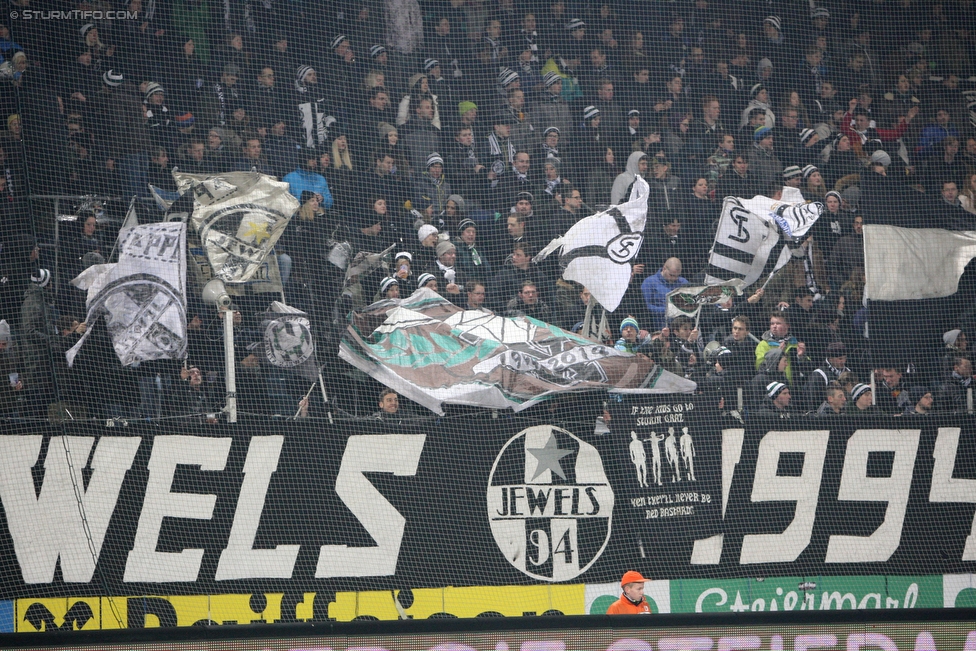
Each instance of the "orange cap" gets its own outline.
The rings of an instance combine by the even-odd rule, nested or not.
[[[623,574],[621,581],[621,587],[631,583],[643,583],[649,580],[645,578],[638,572],[634,571],[628,571]]]

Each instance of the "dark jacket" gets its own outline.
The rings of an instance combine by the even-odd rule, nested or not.
[[[755,343],[750,337],[738,343],[730,334],[721,343],[731,352],[731,356],[723,356],[720,361],[726,374],[734,387],[745,387],[755,374]]]
[[[455,242],[457,254],[456,265],[463,275],[469,279],[481,281],[483,284],[492,274],[492,269],[487,257],[483,251],[484,247],[476,242],[474,246],[470,247],[458,238]]]
[[[663,180],[652,177],[645,179],[649,184],[648,215],[653,215],[659,219],[661,223],[670,221],[671,217],[676,216],[684,222],[686,218],[685,208],[686,204],[686,198],[682,191],[682,182],[680,178],[669,174]]]
[[[972,384],[972,378],[963,378],[953,371],[940,385],[936,397],[936,407],[942,411],[957,413],[962,413],[966,411],[967,407],[967,390]]]
[[[825,400],[825,390],[831,381],[837,380],[842,373],[851,370],[847,368],[839,369],[832,367],[826,360],[822,365],[809,374],[803,387],[801,398],[801,403],[806,410],[813,410]]]

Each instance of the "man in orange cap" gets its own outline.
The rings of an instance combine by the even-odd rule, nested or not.
[[[637,571],[626,571],[621,580],[621,586],[624,594],[608,608],[607,613],[611,615],[622,614],[651,614],[651,610],[644,596],[644,587],[646,579]]]

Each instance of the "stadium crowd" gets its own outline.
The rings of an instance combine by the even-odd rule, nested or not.
[[[610,318],[618,348],[638,352],[731,401],[742,386],[748,411],[773,414],[878,411],[893,415],[965,410],[972,369],[967,342],[976,320],[974,309],[951,315],[936,376],[923,379],[910,368],[873,368],[863,297],[862,225],[876,223],[976,231],[976,4],[970,0],[595,2],[484,0],[383,0],[322,2],[179,0],[96,1],[73,6],[85,20],[43,19],[63,3],[14,0],[0,21],[0,170],[3,266],[0,357],[10,381],[0,387],[0,416],[149,417],[219,411],[223,393],[222,328],[209,307],[190,296],[188,316],[189,363],[153,362],[121,368],[104,328],[96,328],[71,370],[63,355],[86,330],[84,294],[66,283],[83,269],[110,258],[115,237],[101,205],[87,201],[48,249],[36,234],[49,231],[32,195],[148,196],[148,185],[173,192],[172,169],[195,173],[257,170],[286,180],[301,206],[276,248],[287,300],[308,312],[324,346],[319,358],[333,387],[341,387],[349,370],[331,359],[346,313],[382,298],[404,296],[428,286],[459,306],[539,319],[578,331],[590,292],[560,278],[557,257],[533,264],[538,249],[595,210],[626,200],[637,175],[651,186],[645,237],[624,302]],[[786,267],[762,289],[702,311],[700,319],[665,319],[665,294],[702,281],[724,197],[778,196],[788,185],[825,211]],[[308,387],[276,376],[253,350],[262,337],[253,315],[268,306],[241,299],[236,314],[241,409],[289,415]],[[360,251],[379,252],[393,251],[377,270],[345,283],[340,261]],[[125,10],[125,20],[96,19],[111,10]],[[367,412],[375,409],[376,385],[370,385]]]

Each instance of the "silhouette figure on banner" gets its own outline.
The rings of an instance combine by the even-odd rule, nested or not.
[[[648,487],[647,478],[646,453],[642,441],[638,439],[636,432],[631,431],[632,442],[629,445],[631,462],[635,465],[636,469],[638,482],[641,487]]]
[[[662,485],[662,478],[661,455],[660,442],[664,440],[664,436],[652,431],[650,437],[643,440],[646,442],[652,442],[652,471],[655,484],[659,486]]]
[[[672,483],[681,481],[680,465],[677,447],[677,440],[675,436],[675,432],[673,427],[669,427],[668,430],[669,433],[665,440],[665,448],[668,463],[672,470]]]
[[[679,440],[679,444],[681,455],[684,465],[687,478],[690,481],[697,481],[694,472],[694,459],[695,453],[694,444],[686,426],[681,429],[683,433]]]

